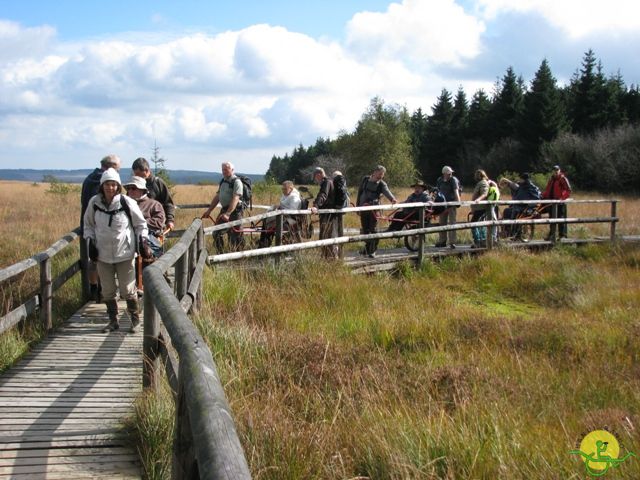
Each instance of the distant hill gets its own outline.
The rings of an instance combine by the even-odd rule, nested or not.
[[[63,170],[45,169],[41,170],[35,169],[0,169],[0,179],[5,180],[12,180],[32,182],[42,182],[44,177],[47,175],[53,176],[62,182],[71,183],[82,183],[86,176],[94,169],[68,170]],[[222,174],[218,172],[212,172],[181,170],[167,170],[172,181],[177,184],[219,183]],[[131,169],[123,169],[120,172],[123,182],[131,176]],[[264,175],[254,174],[246,174],[254,182],[264,179]]]

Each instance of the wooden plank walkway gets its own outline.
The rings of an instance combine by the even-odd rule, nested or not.
[[[79,310],[51,336],[40,343],[16,365],[0,377],[0,479],[77,479],[100,478],[126,479],[141,478],[139,459],[134,447],[128,444],[122,429],[122,420],[133,413],[133,402],[141,390],[142,360],[142,331],[134,334],[129,333],[130,322],[125,312],[126,304],[123,300],[119,304],[121,330],[107,334],[100,331],[107,322],[105,306],[89,303]]]

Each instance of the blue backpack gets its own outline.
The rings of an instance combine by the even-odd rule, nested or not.
[[[439,191],[435,193],[434,198],[434,202],[437,203],[442,203],[447,201],[444,195]],[[434,215],[438,215],[445,211],[447,207],[443,206],[437,206],[433,207],[433,213]]]

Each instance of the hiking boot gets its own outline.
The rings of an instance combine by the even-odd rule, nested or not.
[[[126,304],[127,302],[127,311],[131,319],[131,325],[130,332],[135,333],[140,323],[139,308],[139,303],[137,299],[127,299]]]
[[[369,258],[376,258],[376,253],[374,252],[370,253],[368,255]]]
[[[449,245],[450,249],[455,249],[456,247],[456,245],[452,243],[452,244]]]
[[[118,307],[117,302],[114,298],[114,300],[109,300],[105,302],[107,307],[107,311],[110,322],[103,328],[102,332],[105,333],[119,329],[118,312]]]

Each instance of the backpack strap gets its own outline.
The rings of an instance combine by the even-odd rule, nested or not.
[[[93,204],[94,212],[99,211],[108,215],[109,219],[108,226],[111,227],[113,218],[115,215],[123,211],[129,221],[129,225],[132,230],[134,234],[134,239],[136,251],[138,251],[138,242],[136,237],[131,214],[130,207],[125,199],[124,199],[122,193],[120,196],[120,205],[118,209],[112,210],[108,210],[104,209],[95,203]]]

